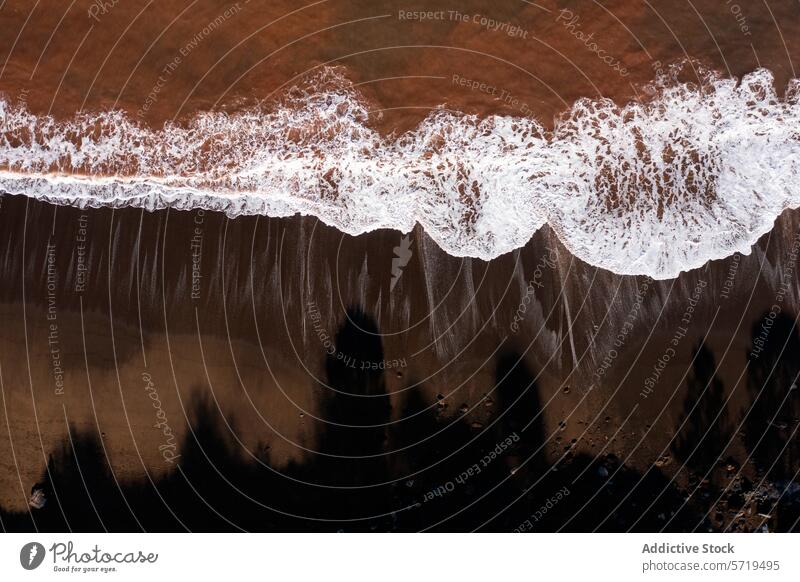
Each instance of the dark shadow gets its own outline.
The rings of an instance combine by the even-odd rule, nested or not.
[[[349,531],[370,529],[376,523],[386,524],[392,509],[389,502],[388,485],[380,485],[389,479],[388,463],[386,455],[391,406],[385,387],[385,367],[382,343],[376,322],[359,309],[348,309],[345,319],[335,337],[332,352],[327,355],[326,364],[327,386],[320,385],[320,415],[323,420],[317,438],[317,448],[322,454],[314,456],[303,472],[309,481],[321,484],[313,500],[314,514],[329,520],[342,519],[343,527]],[[359,518],[347,524],[347,518]]]
[[[800,465],[800,440],[796,431],[800,416],[800,391],[798,387],[800,368],[800,337],[794,319],[782,313],[774,317],[767,313],[752,328],[752,346],[749,356],[747,387],[751,402],[744,412],[746,416],[744,440],[752,461],[760,472],[775,480],[793,480]]]
[[[683,406],[683,412],[678,422],[680,429],[674,441],[673,448],[676,457],[695,473],[704,476],[718,464],[724,455],[726,446],[731,436],[731,432],[725,402],[726,396],[724,386],[715,373],[716,363],[713,354],[703,343],[693,353],[693,368],[687,379],[687,391]]]
[[[411,378],[405,379],[406,389],[394,397],[402,412],[394,418],[382,368],[383,350],[376,322],[359,310],[351,310],[335,337],[336,352],[327,356],[326,371],[328,388],[320,386],[320,415],[325,419],[316,432],[318,453],[279,471],[271,466],[268,449],[259,452],[259,463],[236,443],[234,419],[225,418],[199,386],[189,411],[190,429],[180,446],[179,456],[163,477],[115,483],[98,438],[76,433],[51,459],[38,487],[44,490],[47,504],[28,513],[0,512],[3,528],[9,531],[225,531],[558,531],[702,531],[722,528],[713,518],[718,491],[711,486],[688,495],[655,465],[642,472],[627,466],[613,455],[575,454],[575,443],[557,441],[544,420],[536,373],[517,353],[505,353],[496,361],[495,382],[476,402],[462,402],[456,390],[433,398]],[[716,462],[729,429],[721,413],[723,386],[714,375],[714,355],[701,345],[689,382],[684,411],[686,430],[680,432],[675,451],[698,471]],[[755,397],[747,440],[760,466],[768,466],[780,449],[768,427],[769,445],[757,445],[752,441],[777,410],[779,419],[796,410],[779,404],[799,364],[792,357],[800,346],[791,322],[776,320],[771,341],[752,365],[749,387],[766,386],[764,399]],[[732,512],[744,507],[752,485],[743,482],[730,488],[724,502]],[[783,503],[777,529],[793,528],[790,494]],[[796,448],[776,457],[783,476],[796,461]],[[693,439],[702,445],[692,454]],[[788,341],[786,353],[777,348]],[[797,405],[793,395],[786,401]]]

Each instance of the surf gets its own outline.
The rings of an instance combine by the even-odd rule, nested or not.
[[[738,80],[708,73],[696,84],[658,78],[648,89],[649,99],[619,105],[607,99],[580,99],[547,130],[534,118],[496,115],[481,117],[438,108],[412,131],[384,136],[371,127],[370,107],[339,70],[329,69],[272,105],[233,113],[201,112],[184,124],[171,123],[153,130],[120,110],[79,114],[67,122],[33,114],[5,99],[0,100],[0,191],[68,205],[215,210],[233,217],[250,214],[271,216],[312,215],[352,236],[387,227],[407,234],[417,224],[450,255],[490,260],[523,246],[547,223],[567,248],[584,262],[616,273],[666,279],[737,252],[746,254],[785,209],[800,206],[800,83],[792,80],[782,97],[777,96],[771,71],[759,69]]]

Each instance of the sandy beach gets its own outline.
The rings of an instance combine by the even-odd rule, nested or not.
[[[645,275],[620,275],[581,260],[546,220],[525,245],[490,260],[449,255],[419,223],[408,233],[379,229],[352,237],[315,216],[235,216],[198,207],[191,210],[108,207],[87,197],[62,206],[29,192],[0,197],[0,527],[5,531],[797,531],[800,210],[786,209],[747,254],[734,253],[658,281]],[[28,111],[40,125],[0,135],[1,161],[59,124],[112,110],[138,126],[160,132],[165,123],[192,128],[190,121],[203,112],[271,111],[326,67],[341,73],[369,106],[368,127],[382,137],[413,131],[437,110],[537,120],[547,131],[580,99],[651,102],[658,91],[650,83],[682,64],[670,82],[702,86],[709,71],[730,79],[764,68],[772,74],[780,98],[796,74],[793,63],[799,57],[797,5],[770,1],[769,10],[717,1],[493,4],[472,0],[454,7],[421,2],[0,2],[0,90],[8,107]],[[456,190],[466,210],[453,222],[466,228],[485,203],[476,187]],[[37,150],[43,162],[82,164],[76,152]],[[624,194],[597,203],[610,216],[625,218]],[[676,201],[669,191],[659,203],[653,223],[663,225]],[[225,181],[215,173],[215,135],[207,141],[211,179]],[[0,163],[12,177],[25,173],[24,161]],[[87,136],[68,135],[78,145],[109,130],[98,125]],[[715,183],[705,190],[710,205],[722,196]],[[98,178],[123,181],[137,177],[112,171]],[[147,152],[167,159],[187,152]],[[161,180],[194,178],[191,170]],[[329,190],[332,203],[341,195],[337,184]],[[792,149],[778,169],[793,163]]]

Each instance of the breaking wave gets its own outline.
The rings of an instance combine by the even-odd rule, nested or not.
[[[580,100],[548,131],[533,119],[497,115],[481,118],[440,109],[429,115],[414,131],[385,137],[370,127],[368,105],[337,71],[327,71],[311,85],[295,89],[270,110],[259,108],[234,114],[211,112],[199,114],[186,125],[168,124],[161,130],[150,129],[118,111],[79,115],[67,123],[35,116],[0,99],[0,190],[61,204],[219,210],[231,215],[258,214],[273,216],[311,215],[351,235],[388,227],[408,233],[418,222],[448,254],[490,259],[523,246],[547,222],[570,251],[586,262],[622,274],[645,274],[661,280],[739,251],[745,254],[784,209],[800,205],[800,83],[792,81],[783,99],[777,95],[772,74],[762,68],[737,81],[710,75],[699,84],[658,81],[651,88],[654,96],[645,103],[632,102],[621,107],[608,100]]]

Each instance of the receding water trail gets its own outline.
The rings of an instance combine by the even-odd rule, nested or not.
[[[548,132],[533,119],[503,116],[477,117],[437,109],[413,131],[397,136],[383,136],[369,126],[368,106],[344,78],[331,69],[306,87],[293,90],[276,108],[230,114],[211,112],[197,115],[188,125],[149,130],[118,111],[80,115],[68,123],[37,116],[0,100],[0,190],[61,204],[214,209],[235,216],[243,214],[278,216],[309,214],[352,235],[386,227],[407,232],[418,222],[448,254],[489,259],[523,246],[547,222],[569,250],[586,262],[622,274],[645,274],[661,280],[739,251],[745,254],[785,208],[800,206],[800,83],[793,80],[783,98],[777,97],[771,72],[761,69],[738,81],[710,75],[699,85],[659,82],[650,101],[619,106],[607,100],[580,100]]]

